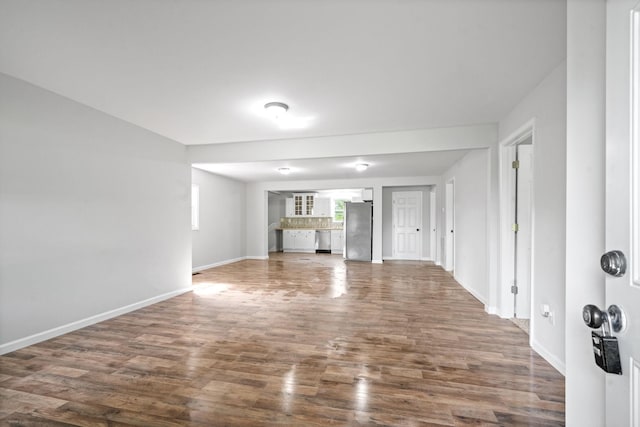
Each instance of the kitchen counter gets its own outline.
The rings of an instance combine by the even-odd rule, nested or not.
[[[277,234],[282,237],[282,247],[284,252],[295,252],[316,253],[320,252],[329,253],[342,253],[343,245],[343,228],[337,228],[337,224],[330,227],[288,227],[284,228],[282,227],[276,228]]]

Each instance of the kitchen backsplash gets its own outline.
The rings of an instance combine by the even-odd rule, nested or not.
[[[333,222],[333,218],[329,217],[282,217],[280,220],[280,228],[290,229],[293,228],[338,229],[342,229],[343,225],[341,222]]]

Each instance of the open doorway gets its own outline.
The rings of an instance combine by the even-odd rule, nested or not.
[[[533,295],[532,260],[534,217],[533,188],[533,160],[534,138],[533,125],[525,127],[523,131],[503,144],[501,150],[501,243],[502,259],[501,268],[503,289],[501,294],[503,298],[502,312],[527,333],[530,333],[530,324]]]
[[[437,227],[436,210],[436,192],[435,187],[432,187],[429,193],[429,246],[430,260],[436,262],[439,266],[440,262],[436,254],[437,249],[436,246]]]
[[[287,195],[280,192],[272,191],[267,192],[268,204],[268,229],[267,227],[268,252],[279,252],[283,250],[283,240],[282,233],[278,232],[281,218],[286,216],[286,203]]]

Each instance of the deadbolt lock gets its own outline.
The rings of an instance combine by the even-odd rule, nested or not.
[[[622,251],[617,250],[613,250],[603,254],[600,260],[600,264],[603,271],[608,274],[615,277],[620,277],[624,275],[626,271],[627,265],[626,257]]]

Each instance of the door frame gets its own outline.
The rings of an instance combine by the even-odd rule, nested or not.
[[[455,268],[455,241],[456,237],[455,232],[456,228],[455,223],[455,176],[445,183],[445,213],[444,217],[445,223],[445,236],[444,240],[445,244],[444,259],[445,257],[444,268],[445,270],[454,274]],[[452,229],[454,233],[450,233]]]
[[[431,188],[429,194],[430,202],[429,207],[430,211],[429,218],[430,251],[429,260],[437,263],[437,237],[436,202],[436,192],[435,188]]]
[[[535,119],[531,119],[499,143],[499,190],[500,194],[499,229],[500,256],[499,277],[499,305],[498,314],[504,318],[513,318],[513,295],[511,291],[512,282],[514,275],[514,263],[515,245],[512,228],[513,222],[513,214],[515,210],[515,182],[512,170],[512,163],[515,159],[516,146],[530,138],[535,151],[536,138]],[[535,294],[534,266],[535,234],[535,205],[532,197],[530,218],[531,224],[531,249],[529,282],[530,326],[529,334],[530,338],[534,336],[535,326],[534,306]],[[531,194],[534,195],[535,182],[532,178]],[[535,154],[533,159],[535,163]]]

